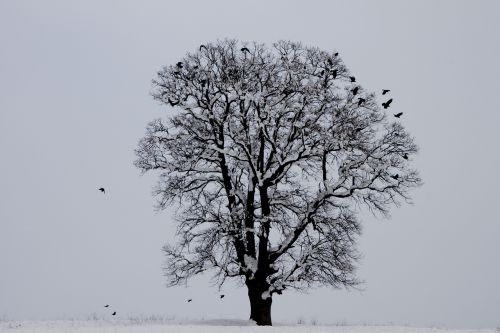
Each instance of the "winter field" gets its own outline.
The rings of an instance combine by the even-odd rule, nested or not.
[[[336,325],[306,325],[277,323],[271,327],[259,327],[248,321],[232,320],[174,321],[138,319],[134,320],[90,320],[86,321],[72,320],[46,321],[6,321],[0,322],[0,332],[32,333],[30,332],[43,333],[47,332],[56,333],[169,333],[213,333],[239,332],[244,333],[264,332],[289,333],[321,333],[325,332],[344,333],[473,333],[498,333],[500,329],[458,329],[436,328],[421,328],[402,326],[358,326]]]

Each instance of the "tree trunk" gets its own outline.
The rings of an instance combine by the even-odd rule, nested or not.
[[[272,300],[271,296],[265,299],[262,298],[262,293],[267,290],[267,286],[263,286],[262,284],[252,283],[247,283],[249,300],[251,309],[250,320],[254,320],[258,325],[263,325],[272,326],[271,313],[271,308]]]

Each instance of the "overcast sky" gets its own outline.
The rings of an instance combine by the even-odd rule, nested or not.
[[[426,184],[412,193],[414,204],[395,208],[389,221],[365,215],[359,247],[364,254],[358,276],[366,281],[361,292],[320,288],[304,294],[290,292],[273,298],[273,321],[313,320],[357,324],[405,324],[421,326],[490,327],[500,326],[500,221],[498,217],[500,180],[499,133],[500,111],[498,105],[500,66],[500,1],[80,1],[0,1],[0,318],[21,319],[85,318],[95,312],[99,316],[110,315],[102,306],[109,303],[121,319],[134,315],[156,314],[181,318],[248,318],[249,308],[246,289],[229,283],[222,291],[228,296],[220,301],[216,287],[210,287],[209,275],[192,281],[188,288],[166,288],[161,268],[164,259],[159,249],[173,237],[173,210],[154,213],[151,188],[155,182],[153,175],[142,176],[132,164],[137,143],[149,121],[172,110],[155,102],[149,94],[156,71],[164,65],[175,63],[189,51],[195,51],[200,44],[225,37],[269,43],[285,38],[338,53],[362,86],[379,94],[382,88],[392,89],[391,112],[405,112],[401,120],[422,149],[414,162]],[[96,190],[102,185],[107,191],[105,195]]]

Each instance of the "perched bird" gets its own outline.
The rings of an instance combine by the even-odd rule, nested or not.
[[[358,106],[361,106],[365,101],[365,99],[361,98],[359,98],[358,102]]]
[[[406,160],[408,160],[408,154],[406,153],[404,153],[403,158]]]
[[[173,101],[169,98],[168,97],[168,101],[171,106],[174,106],[180,103],[179,101],[175,102]]]
[[[336,79],[338,71],[337,70],[333,70],[332,73],[333,79]]]
[[[394,117],[399,118],[402,116],[403,112],[399,112],[401,113],[394,114]]]
[[[320,76],[323,76],[325,72],[323,69],[320,73]]]
[[[397,175],[391,175],[390,177],[396,180],[398,180],[399,176],[399,174],[395,174]]]
[[[248,48],[246,47],[244,47],[240,49],[242,50],[240,51],[245,52],[250,52]]]
[[[108,303],[107,305],[103,306],[107,308],[108,307],[109,307]]]
[[[327,59],[328,64],[331,66],[333,65],[333,63],[331,59]]]
[[[221,299],[225,297],[224,293],[223,295],[222,293],[220,296]]]
[[[393,100],[392,98],[388,100],[384,103],[382,103],[382,106],[385,108],[383,109],[387,109],[392,102]]]
[[[334,55],[334,56],[338,56],[339,54],[337,51]]]
[[[182,68],[183,68],[183,63],[182,62],[178,62],[176,65],[177,67]]]
[[[389,92],[391,91],[387,89],[383,89],[382,91],[382,95],[384,95]]]
[[[97,189],[103,193],[105,193],[105,189],[101,187],[102,188]]]
[[[356,82],[356,80],[354,76],[352,76],[348,77],[350,78],[351,82]]]
[[[358,93],[359,87],[357,86],[350,91],[352,92],[354,96]]]
[[[207,47],[206,46],[202,44],[201,46],[200,44],[199,51],[203,50],[201,49],[203,48],[207,49]]]
[[[116,314],[116,311],[112,313],[113,316],[117,315]]]
[[[191,302],[192,300],[193,299],[188,299],[187,302]]]

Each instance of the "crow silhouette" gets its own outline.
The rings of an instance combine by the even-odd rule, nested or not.
[[[103,306],[105,307],[109,307],[108,303],[107,305]]]
[[[246,47],[244,47],[240,49],[242,50],[240,51],[245,52],[250,52],[248,48]]]
[[[382,103],[382,106],[385,108],[383,109],[387,109],[392,102],[393,100],[392,98],[388,100],[384,103]]]
[[[358,102],[358,106],[361,106],[365,101],[365,99],[361,98],[359,98]]]
[[[327,59],[328,64],[331,66],[333,65],[333,63],[331,59]]]
[[[112,313],[113,316],[117,315],[116,314],[116,311]]]
[[[97,189],[103,193],[105,193],[105,189],[101,187],[102,188]]]
[[[224,293],[223,295],[222,293],[220,296],[221,299],[225,297]]]
[[[394,117],[399,118],[403,115],[403,112],[399,112],[401,113],[394,114]]]
[[[333,70],[332,73],[333,79],[336,79],[338,71],[337,70]]]
[[[383,89],[382,91],[382,95],[384,95],[389,92],[391,91],[387,89]]]
[[[183,68],[183,63],[182,62],[178,62],[176,65],[177,67],[182,68]]]
[[[180,103],[179,101],[175,102],[173,101],[169,98],[168,97],[168,101],[171,106],[174,106]]]
[[[396,180],[398,180],[399,176],[399,174],[395,174],[397,175],[391,175],[390,177]]]
[[[353,76],[348,77],[350,78],[351,82],[356,82],[356,78]]]
[[[191,302],[192,300],[193,299],[188,299],[187,302]]]
[[[359,87],[357,86],[350,91],[352,92],[354,96],[358,93]]]
[[[339,54],[337,51],[335,54],[334,52],[334,56],[338,56]]]
[[[408,154],[406,153],[404,153],[403,158],[406,160],[408,160]]]
[[[323,76],[325,72],[323,69],[320,73],[320,76]]]
[[[203,48],[207,49],[207,47],[206,46],[202,44],[201,46],[200,44],[199,51],[203,50],[201,49]]]

